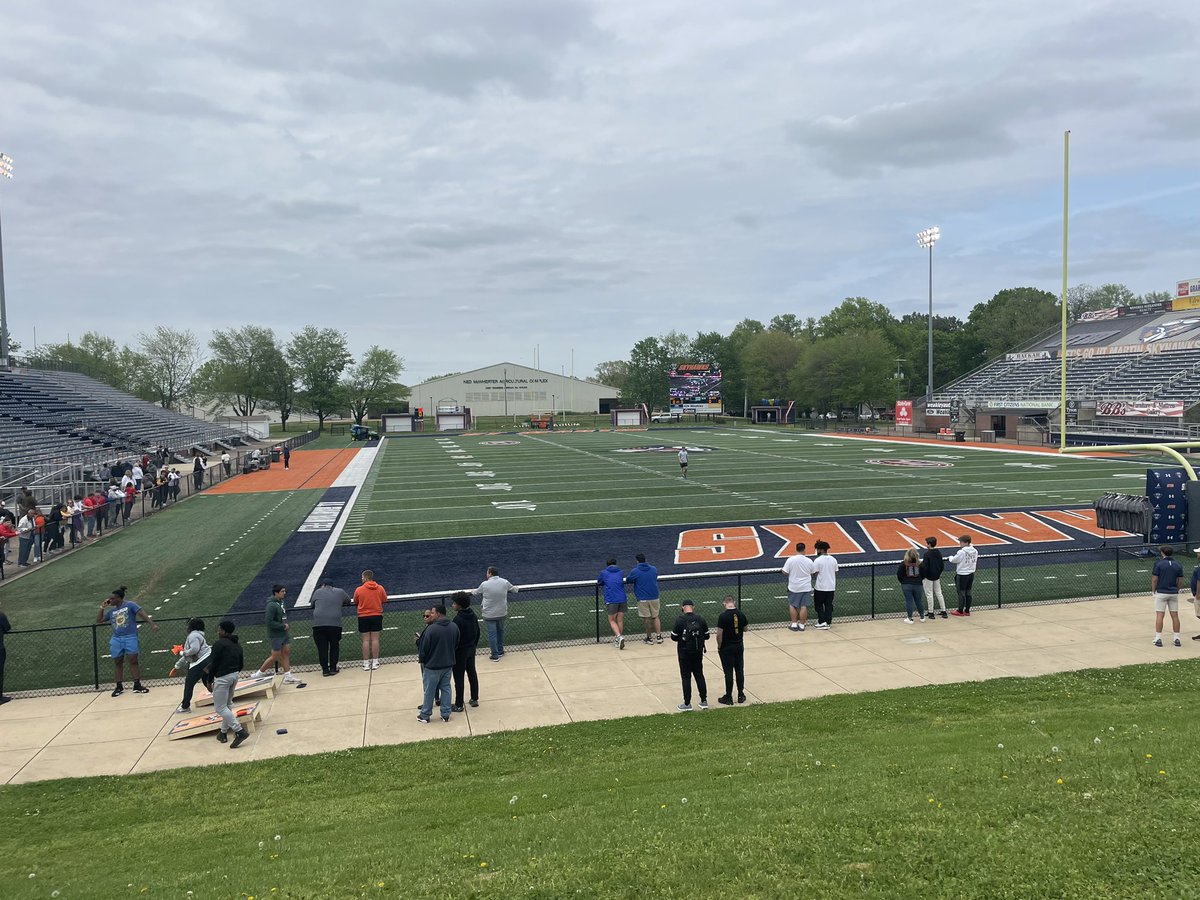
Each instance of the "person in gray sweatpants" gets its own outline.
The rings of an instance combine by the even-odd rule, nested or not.
[[[249,736],[247,730],[237,722],[231,703],[233,692],[244,664],[242,649],[235,634],[236,624],[227,618],[219,623],[218,640],[212,647],[209,657],[209,674],[213,681],[213,699],[215,710],[223,719],[217,738],[219,742],[226,743],[228,731],[234,731],[234,737],[230,749],[237,749]]]

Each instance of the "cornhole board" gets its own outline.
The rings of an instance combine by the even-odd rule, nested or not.
[[[168,739],[172,740],[215,732],[220,729],[222,717],[216,712],[206,715],[194,716],[181,720],[174,725],[168,734]],[[233,711],[239,723],[250,733],[255,732],[255,722],[261,720],[260,702],[233,707]]]
[[[257,678],[248,678],[239,680],[235,686],[231,699],[236,700],[243,697],[262,692],[267,699],[271,699],[282,682],[283,675],[268,674]],[[193,700],[196,706],[211,705],[213,701],[211,693],[201,686],[197,686]]]

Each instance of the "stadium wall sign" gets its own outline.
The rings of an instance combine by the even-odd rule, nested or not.
[[[1121,417],[1182,417],[1184,413],[1184,401],[1097,401],[1096,408],[1096,416]]]

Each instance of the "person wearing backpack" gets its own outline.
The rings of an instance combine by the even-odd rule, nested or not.
[[[677,646],[678,658],[683,690],[683,703],[676,708],[681,711],[692,711],[692,679],[695,678],[700,710],[707,710],[707,687],[703,669],[705,643],[709,637],[709,627],[704,618],[695,612],[695,602],[689,599],[681,603],[682,614],[676,619],[671,636]]]

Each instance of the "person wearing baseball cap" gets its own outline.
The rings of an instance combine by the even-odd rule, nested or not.
[[[691,711],[692,681],[694,677],[699,697],[699,709],[707,709],[707,687],[703,669],[705,643],[709,637],[709,627],[704,618],[695,612],[695,602],[689,598],[681,601],[681,615],[676,619],[671,636],[677,647],[684,702],[677,707],[681,711]]]

